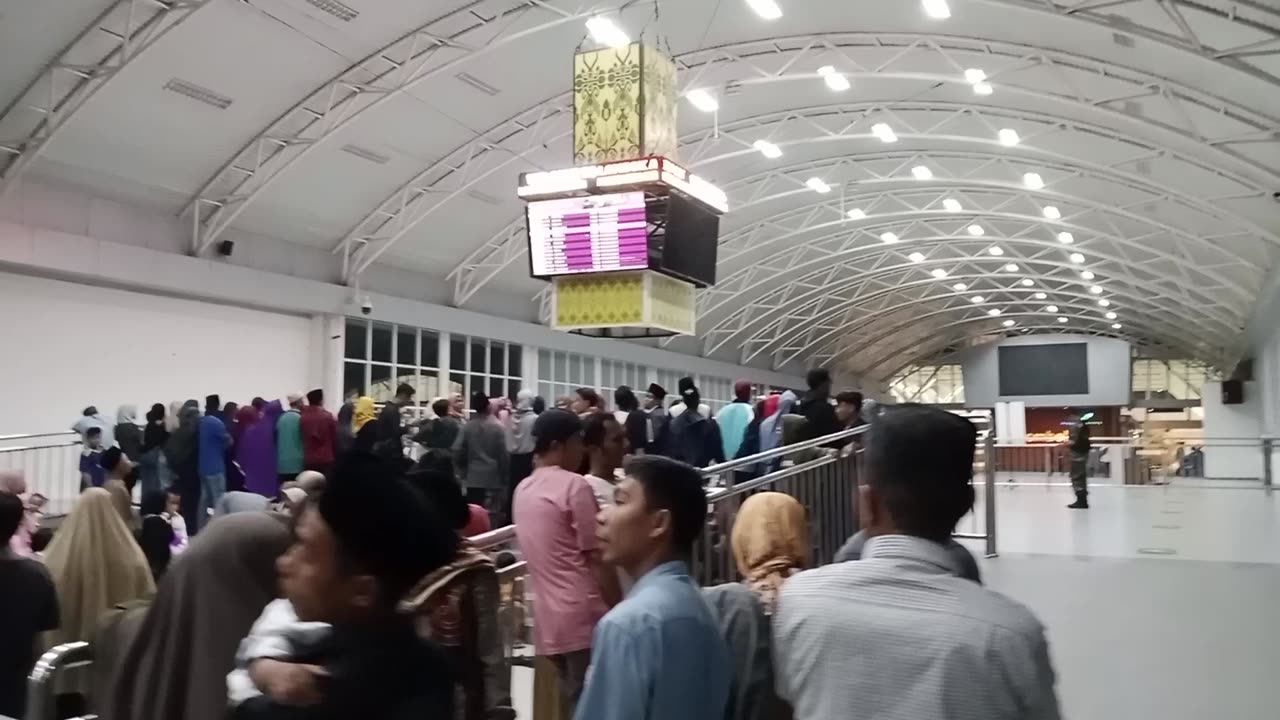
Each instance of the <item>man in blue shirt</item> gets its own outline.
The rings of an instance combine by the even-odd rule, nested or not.
[[[576,715],[577,720],[704,720],[723,717],[732,681],[731,658],[718,626],[689,573],[689,558],[706,520],[707,504],[701,477],[697,469],[667,458],[653,455],[633,458],[624,467],[625,476],[615,489],[616,506],[601,513],[598,533],[603,559],[636,580],[625,600],[607,613],[594,629],[592,661]]]
[[[196,517],[196,526],[190,529],[192,533],[197,532],[208,521],[210,509],[214,508],[226,491],[226,475],[225,454],[232,440],[223,422],[216,412],[206,412],[198,427],[198,444],[197,467],[200,478],[199,502]],[[208,396],[209,407],[217,408],[218,396]]]

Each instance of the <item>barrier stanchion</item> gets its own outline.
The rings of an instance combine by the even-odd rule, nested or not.
[[[1263,484],[1266,492],[1269,496],[1273,491],[1273,475],[1272,456],[1273,440],[1265,437],[1262,441],[1263,463]]]
[[[990,459],[994,457],[995,447],[995,441],[994,436],[989,434],[985,441],[985,452],[987,460],[984,464],[984,476],[985,482],[986,558],[997,556],[996,533],[996,474],[994,464]]]

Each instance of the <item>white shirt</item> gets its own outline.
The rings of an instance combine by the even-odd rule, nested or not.
[[[989,589],[957,576],[950,557],[942,545],[917,537],[894,535],[874,538],[867,543],[861,560],[830,565],[796,575],[783,586],[773,621],[775,673],[779,696],[791,703],[797,720],[1060,720],[1052,669],[1043,627],[1025,607]]]
[[[584,477],[590,486],[596,499],[598,506],[602,509],[613,506],[617,503],[615,497],[616,488],[614,483],[602,478],[587,473]]]

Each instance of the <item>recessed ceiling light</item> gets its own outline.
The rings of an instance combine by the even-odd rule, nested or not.
[[[1104,291],[1102,287],[1097,285],[1094,285],[1089,288],[1089,292],[1093,294],[1100,294]]]
[[[1049,305],[1044,309],[1049,313],[1057,313],[1059,309],[1057,305]]]
[[[1072,253],[1069,257],[1070,261],[1075,264],[1080,264],[1085,262],[1085,256],[1080,253]]]
[[[1043,300],[1047,298],[1047,294],[1043,292],[1036,292],[1033,297],[1038,300]]]
[[[980,295],[975,295],[970,298],[970,302],[975,304],[979,304],[984,301],[984,297]]]
[[[1102,307],[1108,307],[1112,304],[1108,299],[1100,299],[1097,304]]]
[[[896,142],[898,138],[890,126],[885,123],[878,123],[872,126],[872,134],[885,143],[891,143]]]
[[[686,94],[686,99],[697,109],[703,112],[711,113],[719,109],[719,103],[711,93],[704,89],[694,89]]]
[[[848,90],[851,86],[849,81],[845,75],[836,71],[833,66],[822,66],[818,71],[826,84],[831,90],[839,92]]]
[[[1015,321],[1011,319],[1007,319],[1002,322],[1003,327],[1011,327],[1015,325]]]
[[[1044,189],[1045,184],[1042,178],[1038,173],[1030,172],[1023,175],[1023,180],[1025,187],[1034,190]]]
[[[1025,278],[1021,280],[1021,285],[1025,287],[1030,287],[1034,285],[1034,281],[1029,278]]]
[[[1068,322],[1068,318],[1066,317],[1058,317],[1058,322],[1061,323],[1066,323]]]
[[[1017,146],[1020,142],[1019,134],[1013,129],[1009,128],[1005,128],[998,131],[998,138],[1001,144],[1008,147]]]
[[[913,252],[908,255],[908,259],[915,263],[919,263],[925,261],[925,255],[920,252]]]
[[[829,193],[831,191],[831,187],[824,181],[820,178],[814,177],[808,179],[805,184],[808,187],[818,193],[823,194]]]
[[[848,211],[846,214],[849,219],[856,220],[864,219],[868,216],[863,210],[856,208]]]
[[[961,281],[960,283],[956,283],[952,285],[952,289],[958,292],[963,291],[967,289],[967,285]]]
[[[1054,206],[1045,206],[1042,211],[1044,218],[1056,220],[1062,217],[1060,210]]]
[[[943,205],[945,209],[951,212],[961,212],[962,207],[959,201],[953,198],[948,198],[943,201]]]
[[[591,36],[598,43],[613,48],[627,47],[631,42],[629,36],[610,19],[603,17],[593,17],[586,21],[586,26]]]
[[[1120,330],[1123,327],[1121,323],[1115,323],[1111,325],[1112,329]]]
[[[942,279],[947,278],[948,274],[946,270],[939,268],[937,268],[932,270],[930,274],[937,279]]]
[[[922,0],[923,9],[928,16],[934,19],[947,19],[952,15],[948,3],[944,0]]]
[[[998,316],[1003,313],[1000,308],[992,308],[987,311],[989,315],[993,317]]]
[[[1109,310],[1105,315],[1106,319],[1110,320],[1114,320],[1118,317],[1116,313]]]
[[[1016,272],[1019,270],[1019,266],[1015,263],[1010,263],[1004,266],[1004,270],[1007,272]]]
[[[992,256],[1001,256],[1005,253],[1002,248],[998,246],[993,246],[988,249],[988,253]]]
[[[781,157],[782,153],[781,149],[775,144],[766,140],[761,139],[754,142],[752,146],[768,159],[775,159]]]
[[[1080,277],[1085,280],[1092,280],[1097,276],[1091,271],[1085,270],[1080,273]]]
[[[1065,244],[1073,244],[1075,239],[1073,234],[1069,232],[1064,232],[1057,233],[1057,238],[1060,243]]]
[[[992,85],[987,82],[981,82],[973,85],[973,91],[976,95],[983,96],[988,96],[992,94],[994,90]]]
[[[885,232],[880,235],[880,238],[884,243],[889,244],[897,243],[899,241],[899,237],[895,233],[891,232]]]
[[[967,227],[968,233],[972,236],[981,236],[985,234],[985,230],[981,225],[977,224],[972,224]]]
[[[933,172],[926,166],[920,165],[912,168],[912,173],[915,178],[919,180],[928,180],[933,178]]]
[[[965,80],[972,85],[975,85],[986,80],[987,79],[987,75],[984,70],[977,68],[969,68],[964,71]]]
[[[746,0],[747,4],[757,15],[766,20],[775,20],[783,16],[782,10],[774,0]]]

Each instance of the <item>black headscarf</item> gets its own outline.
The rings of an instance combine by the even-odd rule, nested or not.
[[[146,425],[143,431],[143,453],[162,446],[166,443],[169,434],[165,424],[165,405],[156,402],[146,414]]]
[[[168,568],[172,555],[171,544],[174,538],[174,534],[171,524],[166,520],[158,515],[151,515],[144,518],[137,536],[138,542],[148,562],[154,579],[158,583]]]

